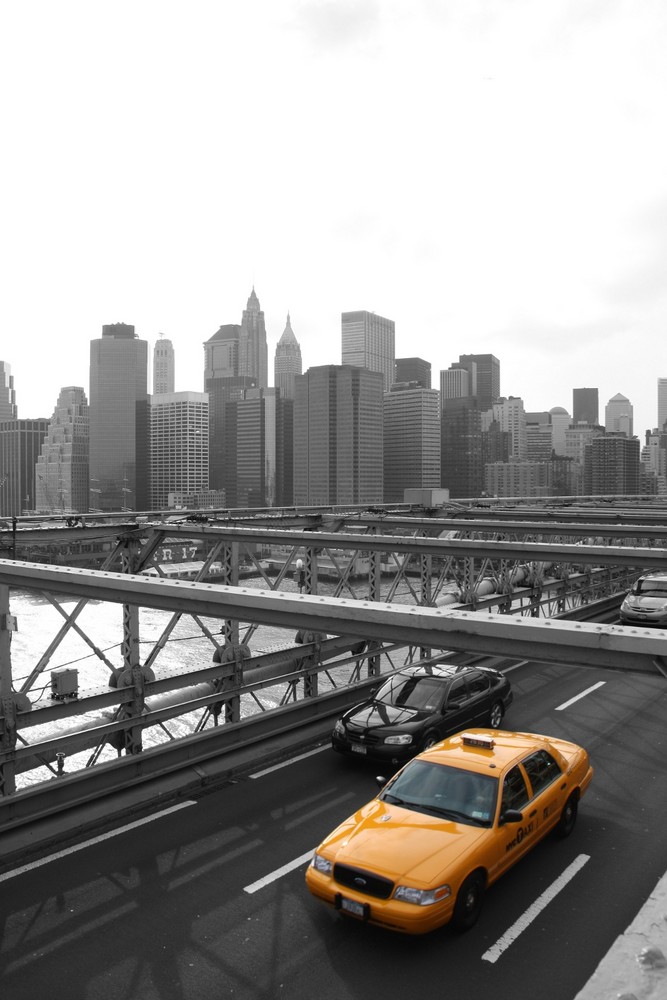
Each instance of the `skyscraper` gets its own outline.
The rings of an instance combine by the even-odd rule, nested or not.
[[[87,512],[91,504],[89,496],[89,408],[84,388],[71,386],[61,390],[36,462],[34,508],[38,513],[77,512]]]
[[[286,325],[282,335],[276,347],[274,362],[274,386],[279,389],[283,399],[294,399],[294,376],[302,374],[302,359],[300,346],[291,327],[290,316],[288,312]]]
[[[294,503],[304,505],[381,503],[383,494],[383,377],[381,373],[350,365],[327,365],[312,368],[295,379],[294,424]]]
[[[411,357],[396,359],[395,364],[395,376],[394,380],[396,383],[417,382],[420,388],[431,389],[431,363],[419,357]]]
[[[238,374],[253,379],[259,388],[268,388],[268,353],[264,314],[260,306],[254,287],[247,302],[247,307],[243,312],[239,340]]]
[[[618,393],[610,398],[605,408],[605,429],[607,433],[622,433],[629,437],[633,437],[633,408],[628,398],[620,393]]]
[[[629,438],[624,434],[601,434],[589,440],[584,449],[584,470],[583,491],[585,496],[604,495],[637,495],[639,491],[640,457],[639,440],[635,437]]]
[[[365,368],[382,374],[384,391],[388,391],[395,380],[395,322],[368,311],[342,312],[342,364]]]
[[[242,330],[241,325],[230,324],[222,326],[204,345],[205,358],[204,389],[209,398],[209,477],[211,490],[233,492],[233,485],[230,479],[233,468],[232,458],[226,454],[232,443],[226,429],[227,403],[243,398],[243,390],[257,387],[257,379],[240,374],[240,346]]]
[[[383,421],[384,456],[384,503],[403,503],[404,491],[411,488],[436,489],[440,488],[440,403],[438,390],[420,387],[416,382],[396,383],[390,391],[384,394]]]
[[[153,395],[150,404],[150,429],[151,483],[150,510],[167,508],[170,494],[199,495],[209,492],[209,426],[208,397],[206,393],[184,391]]]
[[[484,411],[491,409],[492,405],[500,396],[500,362],[493,354],[466,354],[459,356],[459,365],[468,369],[471,373],[475,372],[471,386],[471,395],[476,396],[478,409]],[[476,366],[473,371],[472,364]]]
[[[667,418],[667,378],[660,377],[657,381],[657,427],[658,431],[663,431]]]
[[[107,511],[127,509],[147,510],[149,499],[149,425],[147,380],[148,376],[148,343],[136,337],[134,326],[120,323],[103,326],[102,337],[91,341],[90,352],[90,473],[92,506]]]
[[[598,424],[599,414],[598,388],[573,388],[573,423],[586,423],[593,426]]]
[[[153,394],[173,393],[175,384],[175,359],[173,343],[160,332],[160,339],[154,344],[153,361]]]
[[[226,454],[228,465],[227,506],[244,508],[281,506],[293,503],[292,480],[293,476],[292,425],[293,399],[283,400],[279,389],[273,388],[266,389],[252,388],[243,391],[241,397],[227,404],[226,422],[228,443]]]
[[[6,362],[0,360],[0,421],[11,420],[17,418],[17,408],[15,394],[13,377],[11,373],[11,366]]]
[[[44,419],[20,419],[0,420],[0,516],[19,516],[26,510],[34,509],[35,485],[35,471],[38,456],[48,428],[48,421]]]

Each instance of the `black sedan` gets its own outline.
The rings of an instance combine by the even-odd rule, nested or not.
[[[351,708],[337,721],[332,734],[332,748],[341,753],[399,765],[441,740],[468,727],[485,726],[498,729],[513,697],[509,680],[501,672],[491,668],[440,663],[403,668],[391,674],[368,700]]]

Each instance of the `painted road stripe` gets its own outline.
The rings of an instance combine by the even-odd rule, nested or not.
[[[0,882],[6,881],[24,873],[35,869],[109,839],[123,833],[159,819],[179,810],[196,804],[195,800],[189,800],[115,829],[99,836],[75,845],[0,875]]]
[[[250,779],[255,779],[292,764],[300,760],[305,759],[316,754],[324,751],[330,749],[329,743],[313,750],[304,753],[250,775]]]
[[[607,682],[603,681],[600,681],[559,706],[554,710],[559,711],[563,710],[589,694],[603,686]]]
[[[311,849],[300,857],[290,862],[266,876],[243,888],[246,893],[252,894],[263,888],[309,861],[313,855],[313,850]]]
[[[493,947],[486,951],[481,959],[495,964],[502,954],[520,935],[584,866],[590,860],[590,856],[583,854],[577,857],[561,875],[525,912],[508,930]]]

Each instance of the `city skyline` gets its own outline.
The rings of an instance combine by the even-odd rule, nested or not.
[[[203,391],[201,346],[222,324],[237,323],[249,289],[256,287],[264,312],[270,358],[289,315],[307,368],[339,363],[340,313],[365,309],[395,322],[397,357],[420,355],[431,363],[434,378],[461,354],[494,354],[502,365],[501,393],[522,397],[529,412],[563,406],[571,413],[573,387],[598,387],[601,406],[620,392],[635,406],[635,433],[640,437],[657,422],[656,379],[667,376],[665,257],[667,253],[667,141],[663,128],[666,73],[667,12],[660,2],[492,2],[404,3],[399,0],[253,0],[243,5],[203,3],[186,12],[172,2],[118,3],[109,11],[74,0],[54,5],[38,0],[5,11],[0,79],[8,95],[2,180],[7,194],[0,251],[3,280],[0,315],[5,341],[0,354],[12,367],[20,419],[49,417],[62,386],[87,384],[87,345],[103,324],[128,323],[152,346],[160,333],[173,342],[178,361],[176,391]]]

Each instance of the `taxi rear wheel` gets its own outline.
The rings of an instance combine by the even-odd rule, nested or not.
[[[564,839],[569,836],[572,832],[576,823],[578,808],[578,799],[576,793],[572,793],[566,802],[556,827],[556,832],[559,837]]]
[[[455,930],[462,932],[472,928],[479,918],[483,903],[485,888],[485,878],[481,872],[474,872],[465,879],[460,888],[457,896],[452,919],[452,924]]]

